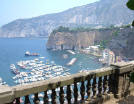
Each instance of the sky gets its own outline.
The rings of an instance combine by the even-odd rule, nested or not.
[[[19,19],[29,18],[38,16],[46,14],[55,13],[56,13],[66,10],[70,8],[79,6],[84,5],[95,2],[95,1],[99,1],[97,0],[0,0],[0,28],[3,25],[8,23],[14,20]]]

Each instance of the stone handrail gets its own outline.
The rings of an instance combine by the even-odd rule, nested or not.
[[[0,104],[7,104],[5,103],[12,104],[20,104],[20,97],[25,97],[25,101],[24,99],[25,104],[29,104],[31,103],[31,99],[29,99],[30,94],[34,94],[34,98],[32,102],[32,103],[37,104],[39,104],[40,98],[38,97],[38,93],[42,92],[44,93],[44,97],[43,98],[44,104],[48,104],[49,102],[49,98],[51,97],[52,101],[51,100],[52,104],[56,104],[58,101],[62,104],[66,101],[70,104],[73,103],[77,104],[77,102],[82,102],[80,103],[87,102],[91,102],[97,104],[97,102],[104,102],[105,100],[104,94],[106,96],[111,96],[111,95],[117,98],[124,96],[126,96],[127,92],[130,92],[130,82],[128,79],[131,72],[133,72],[134,68],[134,63],[132,60],[131,62],[127,62],[119,63],[112,65],[109,67],[107,67],[90,71],[83,72],[67,76],[54,78],[42,81],[35,82],[27,84],[21,85],[11,86],[13,87],[5,86],[0,86]],[[52,92],[51,96],[50,95],[49,97],[47,91],[49,90],[53,91]],[[60,91],[58,93],[55,89],[60,87]],[[59,93],[59,97],[55,96]],[[80,96],[80,100],[78,100],[79,95]],[[66,85],[66,91],[64,88]],[[78,94],[80,91],[80,95]],[[99,99],[99,100],[96,99],[100,98]],[[77,83],[82,83],[80,84]]]

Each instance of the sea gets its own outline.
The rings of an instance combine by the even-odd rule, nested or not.
[[[94,70],[102,67],[102,64],[99,62],[97,57],[90,55],[79,53],[75,52],[78,53],[74,55],[66,51],[67,50],[61,51],[56,51],[48,50],[46,49],[46,45],[48,38],[0,38],[0,76],[3,80],[4,81],[10,86],[14,86],[15,84],[13,79],[11,78],[15,75],[11,72],[10,65],[11,64],[15,64],[19,61],[23,60],[27,60],[34,59],[40,57],[45,57],[44,60],[54,61],[56,65],[61,65],[70,69],[70,73],[73,74],[74,74],[80,71],[81,70]],[[25,54],[26,51],[30,51],[32,53],[39,53],[40,56],[36,56],[26,57]],[[73,58],[77,58],[77,61],[71,66],[67,66],[67,63]],[[67,54],[68,58],[64,58],[63,55]]]

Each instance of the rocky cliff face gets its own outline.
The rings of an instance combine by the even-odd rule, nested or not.
[[[51,31],[57,27],[62,26],[72,27],[81,26],[94,26],[107,25],[107,26],[112,24],[117,25],[126,24],[131,23],[134,17],[134,12],[130,10],[126,7],[126,2],[129,0],[100,0],[100,1],[86,5],[78,7],[73,8],[62,12],[60,13],[50,14],[37,17],[28,19],[22,19],[16,20],[10,23],[5,25],[0,28],[0,37],[32,37],[49,36],[47,35],[51,33]]]
[[[134,51],[134,28],[125,28],[121,29],[119,32],[118,30],[118,35],[112,38],[110,42],[109,43],[108,45],[107,43],[107,47],[111,49],[111,50],[115,52],[116,55],[124,56],[128,58],[133,59],[134,57],[134,53],[133,55]]]
[[[47,43],[47,47],[48,49],[52,49],[56,50],[69,49],[78,50],[76,49],[86,48],[90,45],[98,44],[102,41],[107,41],[106,46],[106,48],[110,48],[111,50],[115,52],[116,55],[120,55],[131,58],[134,58],[134,39],[134,28],[128,27],[126,27],[124,28],[105,29],[93,30],[86,32],[73,32],[75,33],[67,32],[62,32],[52,33],[49,38]]]
[[[73,49],[73,50],[75,49],[84,48],[88,46],[90,43],[90,45],[93,44],[94,36],[94,32],[91,32],[92,35],[88,35],[91,33],[86,32],[74,33],[74,34],[67,32],[62,32],[64,33],[60,32],[55,33],[57,34],[51,34],[48,41],[47,46],[48,49],[60,49],[58,50],[67,49]]]
[[[74,33],[68,32],[57,32],[54,34],[53,32],[50,36],[47,43],[47,48],[50,49],[62,50],[63,49],[71,49],[75,50],[83,48],[87,48],[90,45],[94,45],[95,43],[99,43],[101,40],[110,39],[111,35],[112,37],[112,31],[110,29],[106,29],[104,30],[93,30],[86,32],[72,32]]]

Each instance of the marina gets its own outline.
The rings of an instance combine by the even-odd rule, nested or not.
[[[16,63],[16,65],[15,67],[15,64],[11,64],[10,66],[11,72],[14,72],[12,73],[16,75],[14,76],[13,77],[14,83],[17,84],[24,84],[37,81],[43,80],[51,78],[53,78],[61,76],[65,76],[70,75],[69,70],[71,70],[62,66],[58,65],[55,64],[54,61],[49,62],[49,60],[47,60],[43,61],[41,57],[40,58],[36,58],[32,60],[22,60]],[[16,70],[16,67],[20,70],[18,72],[14,71],[11,70]]]

